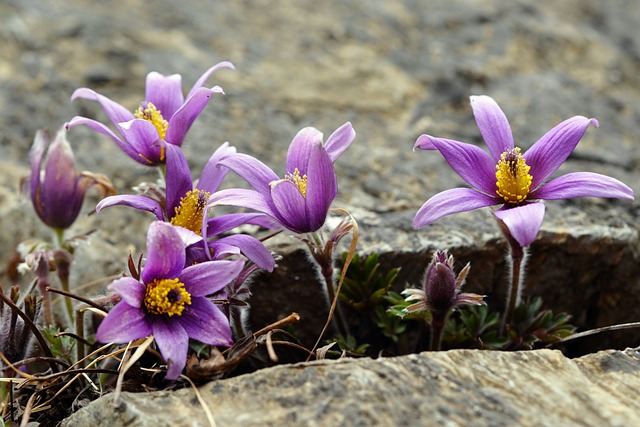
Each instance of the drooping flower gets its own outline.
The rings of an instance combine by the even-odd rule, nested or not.
[[[185,98],[182,91],[182,77],[177,74],[165,76],[157,72],[147,74],[145,99],[136,111],[132,112],[121,105],[88,88],[79,88],[71,95],[71,100],[82,98],[98,102],[115,128],[115,132],[103,123],[84,117],[76,116],[67,124],[67,128],[79,125],[85,125],[98,132],[108,136],[132,159],[144,165],[154,166],[165,162],[165,144],[181,146],[188,131],[195,120],[205,107],[214,93],[224,93],[219,86],[208,88],[202,86],[212,73],[221,68],[234,68],[230,62],[223,61],[208,69],[196,82]]]
[[[505,223],[514,239],[523,247],[529,246],[535,239],[542,224],[545,208],[540,201],[581,197],[619,198],[633,200],[633,190],[618,180],[601,174],[586,172],[569,173],[551,180],[547,180],[564,162],[574,149],[590,125],[598,126],[597,119],[575,116],[566,120],[550,130],[525,152],[515,146],[510,126],[504,113],[493,99],[487,96],[471,96],[471,105],[480,132],[490,151],[490,155],[474,145],[424,134],[417,139],[413,149],[439,150],[450,166],[473,188],[458,188],[444,191],[435,195],[425,202],[414,217],[413,228],[423,227],[449,214],[468,211],[487,206],[503,205],[493,214]]]
[[[152,334],[163,357],[168,364],[167,379],[177,379],[186,363],[189,337],[209,345],[228,346],[232,344],[232,336],[229,321],[219,309],[206,297],[221,290],[241,272],[244,264],[242,260],[217,260],[186,266],[185,244],[176,228],[168,223],[157,221],[151,224],[148,231],[146,261],[140,276],[140,281],[130,277],[119,278],[108,286],[123,298],[108,314],[96,331],[96,339],[101,342],[126,343]]]
[[[207,203],[211,194],[216,191],[229,169],[219,166],[220,159],[226,156],[235,154],[235,148],[225,143],[214,152],[205,166],[196,185],[194,187],[188,163],[182,151],[177,147],[167,145],[166,150],[166,196],[162,201],[142,195],[118,195],[105,198],[96,207],[97,212],[114,205],[123,205],[154,213],[158,220],[168,222],[191,232],[190,246],[192,256],[196,256],[198,262],[211,259],[210,252],[201,250],[202,245],[197,246],[204,238],[214,255],[212,259],[221,259],[228,255],[236,255],[241,253],[261,268],[269,271],[273,270],[275,263],[270,251],[258,240],[252,236],[239,234],[213,239],[217,235],[244,224],[267,226],[273,223],[267,215],[256,213],[241,213],[222,215],[207,219]],[[200,256],[195,255],[199,252]]]
[[[268,214],[285,228],[296,233],[315,232],[324,224],[329,208],[337,193],[337,179],[333,163],[352,143],[356,135],[351,123],[347,122],[339,128],[323,143],[323,134],[313,126],[302,129],[293,139],[289,147],[286,160],[286,172],[283,179],[262,162],[247,154],[237,154],[225,157],[220,162],[248,182],[255,189],[230,189],[217,192],[210,200],[210,205],[229,205],[247,208]]]
[[[31,172],[29,190],[32,204],[39,218],[47,225],[55,229],[66,229],[72,225],[80,212],[86,191],[92,186],[96,186],[102,194],[114,194],[113,186],[106,176],[89,172],[78,173],[75,167],[73,153],[66,137],[66,131],[63,126],[58,132],[52,142],[48,131],[42,130],[37,132],[30,152]]]

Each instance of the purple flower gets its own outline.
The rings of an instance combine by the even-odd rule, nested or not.
[[[125,343],[153,334],[160,352],[168,364],[167,379],[177,379],[186,363],[189,337],[209,345],[229,346],[233,343],[229,321],[219,309],[206,297],[221,290],[239,274],[245,263],[241,260],[231,261],[227,260],[211,261],[185,267],[185,244],[175,227],[163,222],[153,222],[148,229],[146,262],[141,272],[141,282],[129,276],[113,281],[109,287],[121,296],[122,300],[110,311],[97,330],[96,339],[101,342]]]
[[[86,190],[95,185],[104,194],[113,194],[113,188],[108,178],[104,175],[87,172],[78,173],[75,167],[73,153],[66,137],[66,131],[63,126],[57,133],[55,138],[52,142],[49,134],[45,129],[37,132],[30,152],[31,172],[29,189],[32,203],[37,214],[44,223],[50,227],[58,229],[65,229],[71,226],[76,219],[82,206]]]
[[[184,99],[181,76],[177,74],[165,76],[157,72],[147,74],[145,99],[137,110],[133,113],[121,105],[88,88],[79,88],[72,94],[71,99],[83,98],[98,102],[115,128],[116,133],[103,123],[77,115],[67,124],[67,128],[79,125],[85,125],[98,132],[108,136],[132,159],[144,165],[154,166],[165,162],[165,144],[181,146],[186,134],[194,121],[206,106],[213,93],[224,93],[219,86],[208,88],[202,86],[213,72],[221,68],[234,68],[230,62],[220,62],[205,72],[194,85]]]
[[[443,191],[428,199],[414,217],[413,228],[423,227],[447,215],[499,204],[504,205],[493,214],[504,222],[515,240],[523,247],[529,246],[535,239],[542,223],[546,207],[538,200],[550,200],[580,197],[595,197],[618,198],[633,200],[633,191],[620,181],[604,175],[586,172],[571,173],[546,181],[565,161],[579,142],[589,125],[599,126],[597,120],[578,115],[566,120],[549,131],[524,153],[514,145],[512,133],[507,118],[494,100],[487,96],[471,96],[471,104],[478,127],[490,151],[490,155],[476,146],[452,140],[423,135],[418,138],[413,149],[438,150],[450,165],[472,188],[459,188]]]
[[[286,174],[282,178],[260,161],[248,155],[237,154],[223,158],[219,163],[227,167],[245,179],[255,190],[241,189],[223,190],[213,195],[210,201],[210,205],[229,205],[253,209],[270,215],[284,227],[296,233],[315,232],[324,224],[329,208],[337,193],[337,179],[333,163],[352,143],[356,135],[351,123],[347,122],[339,128],[323,143],[322,132],[312,127],[305,127],[294,137],[289,147],[286,160]]]
[[[142,195],[118,195],[105,198],[96,207],[97,212],[114,205],[123,205],[154,213],[158,220],[169,222],[184,229],[181,233],[189,237],[189,248],[196,260],[201,261],[211,259],[209,252],[200,251],[204,257],[195,255],[203,245],[196,246],[204,239],[208,241],[208,247],[214,252],[214,259],[221,259],[229,255],[243,254],[262,269],[272,271],[275,263],[270,251],[258,240],[251,236],[239,234],[224,237],[214,240],[209,239],[244,224],[253,224],[267,227],[273,222],[266,215],[255,213],[243,213],[223,215],[205,220],[207,216],[207,202],[211,194],[216,191],[229,169],[219,167],[220,159],[237,151],[226,142],[214,152],[205,166],[198,182],[194,187],[186,159],[181,149],[171,145],[166,145],[166,199],[158,200]]]
[[[470,268],[469,262],[456,277],[453,270],[454,258],[448,255],[446,251],[439,251],[433,254],[432,260],[425,272],[422,289],[407,289],[402,293],[406,296],[406,301],[414,303],[404,309],[407,313],[426,309],[439,313],[446,313],[451,309],[459,305],[484,305],[483,296],[472,293],[461,293],[461,289],[464,284]]]

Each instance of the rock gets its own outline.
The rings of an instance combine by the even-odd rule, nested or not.
[[[566,358],[558,351],[546,350],[510,352],[455,350],[444,352],[414,354],[395,358],[326,360],[264,369],[255,373],[209,383],[199,388],[199,392],[218,426],[281,426],[298,425],[321,426],[418,426],[423,425],[472,426],[631,426],[640,422],[640,406],[635,392],[640,386],[640,352],[629,349],[625,351],[604,351],[572,360]],[[192,388],[177,391],[144,393],[121,393],[119,407],[114,407],[114,394],[109,394],[88,405],[63,422],[64,427],[91,425],[164,426],[179,425],[208,426],[205,412],[196,399]]]

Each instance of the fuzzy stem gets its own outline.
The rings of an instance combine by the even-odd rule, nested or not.
[[[522,273],[524,265],[524,259],[525,253],[524,248],[512,239],[508,239],[510,246],[511,267],[510,272],[511,279],[507,297],[507,302],[501,329],[502,329],[503,334],[506,330],[507,325],[511,324],[513,319],[513,315],[516,307],[520,301],[521,293]]]
[[[442,340],[444,328],[447,320],[449,310],[443,311],[436,310],[432,310],[431,333],[429,349],[431,351],[437,351],[441,350]]]

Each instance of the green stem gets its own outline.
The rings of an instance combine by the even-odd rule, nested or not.
[[[510,241],[510,248],[511,268],[510,275],[511,277],[509,291],[508,291],[506,308],[502,325],[502,329],[503,335],[506,331],[507,325],[511,324],[513,320],[513,316],[516,306],[520,303],[523,264],[524,256],[524,248],[514,241]]]

